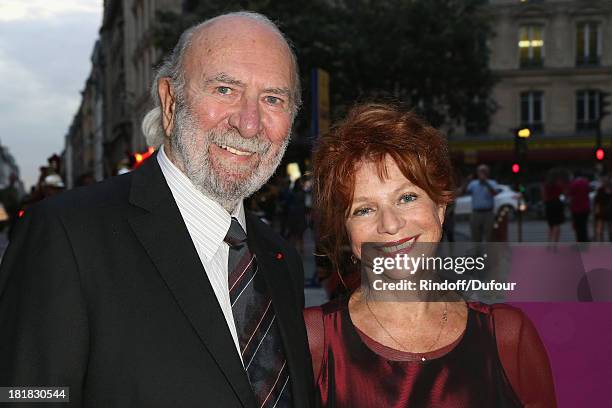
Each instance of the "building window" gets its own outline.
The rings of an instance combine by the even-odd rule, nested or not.
[[[597,65],[600,63],[601,51],[601,25],[596,22],[582,22],[577,24],[576,39],[576,63],[578,66],[591,65]]]
[[[519,34],[519,43],[518,43],[520,55],[520,65],[522,68],[535,67],[540,67],[543,65],[544,53],[543,27],[540,25],[524,25],[520,27]]]
[[[520,128],[526,127],[530,128],[533,133],[541,133],[544,131],[543,124],[543,92],[539,91],[521,92],[521,104],[520,111],[521,121]]]
[[[579,90],[576,94],[576,130],[591,130],[596,129],[599,116],[599,104],[600,92],[596,90]]]

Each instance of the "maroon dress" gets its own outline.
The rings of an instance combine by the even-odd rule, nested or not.
[[[462,336],[454,343],[442,349],[430,353],[414,354],[395,351],[375,342],[357,329],[351,321],[346,297],[316,308],[307,309],[305,313],[314,360],[320,357],[320,364],[314,364],[319,373],[316,385],[322,407],[379,408],[431,407],[458,408],[468,407],[473,408],[484,407],[488,408],[523,407],[522,403],[510,384],[500,361],[491,309],[495,307],[477,303],[469,303],[466,328]],[[323,333],[316,333],[316,320],[321,321]],[[321,349],[317,351],[315,343],[320,339]]]

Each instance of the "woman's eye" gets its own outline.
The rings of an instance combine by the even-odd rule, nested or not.
[[[231,94],[232,90],[230,87],[224,86],[220,86],[216,88],[216,92],[223,95],[227,95]]]
[[[417,196],[416,194],[411,193],[409,194],[403,194],[400,198],[400,202],[402,203],[406,203],[411,202],[416,200]]]
[[[353,213],[354,216],[363,216],[368,214],[373,210],[370,208],[360,208],[356,210]]]

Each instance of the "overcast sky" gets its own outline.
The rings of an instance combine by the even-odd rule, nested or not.
[[[0,143],[8,148],[15,158],[20,169],[22,178],[27,188],[38,180],[38,167],[46,164],[46,158],[55,153],[60,154],[64,147],[64,137],[80,102],[80,94],[91,68],[90,56],[102,21],[103,0],[0,0]]]

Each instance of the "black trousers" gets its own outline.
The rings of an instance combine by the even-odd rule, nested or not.
[[[573,225],[575,231],[576,237],[577,242],[589,242],[588,229],[588,225],[589,211],[582,213],[572,213],[572,217]]]

